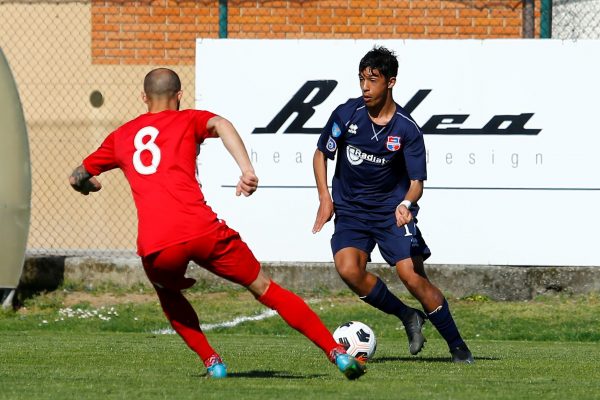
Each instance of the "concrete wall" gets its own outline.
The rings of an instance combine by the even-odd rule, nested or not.
[[[463,297],[475,295],[482,295],[495,300],[505,300],[516,301],[531,299],[539,295],[556,294],[587,294],[600,292],[600,267],[529,267],[426,265],[428,277],[449,297]],[[53,290],[66,281],[80,285],[90,287],[108,284],[126,288],[141,284],[150,287],[139,258],[124,257],[120,258],[80,257],[27,257],[23,275],[18,289],[27,293],[45,290]],[[293,290],[309,291],[313,290],[350,291],[339,277],[332,263],[263,263],[262,267],[274,280]],[[370,264],[368,268],[372,272],[380,276],[394,292],[409,295],[397,277],[394,269],[382,264]],[[187,275],[207,285],[234,285],[209,273],[194,264],[190,264]]]

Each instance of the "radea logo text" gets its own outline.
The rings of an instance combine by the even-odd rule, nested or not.
[[[320,134],[322,127],[305,127],[306,122],[315,114],[315,108],[324,102],[334,90],[338,83],[334,80],[312,80],[306,82],[292,97],[286,104],[265,127],[258,127],[253,130],[252,134],[275,134],[281,129],[286,121],[296,113],[295,117],[283,132],[285,134]],[[538,135],[542,129],[526,128],[525,126],[535,113],[523,113],[514,115],[508,114],[493,115],[487,123],[481,128],[468,128],[460,126],[469,118],[470,114],[440,114],[432,115],[426,123],[422,125],[423,134],[448,135]],[[412,113],[425,99],[433,91],[429,89],[421,89],[408,101],[404,107],[407,112]]]

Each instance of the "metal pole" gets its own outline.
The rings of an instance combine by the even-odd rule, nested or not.
[[[534,0],[523,0],[522,5],[523,3],[523,11],[522,15],[523,25],[523,31],[522,38],[534,38],[535,32],[535,23],[534,4]]]
[[[552,0],[541,0],[541,5],[540,28],[540,38],[552,38]]]
[[[16,289],[0,289],[0,299],[2,304],[2,308],[5,309],[11,308],[14,296]]]
[[[228,34],[228,19],[227,21],[228,13],[228,0],[219,0],[219,38],[227,38]]]

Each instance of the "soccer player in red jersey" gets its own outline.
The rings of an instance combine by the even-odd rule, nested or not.
[[[96,151],[91,154],[74,170],[69,179],[71,187],[85,195],[100,190],[102,186],[95,176],[115,168],[120,168],[130,184],[138,215],[138,253],[141,257],[145,272],[157,292],[163,311],[174,329],[186,343],[203,360],[209,377],[220,378],[227,376],[226,367],[201,330],[197,314],[181,291],[192,286],[196,280],[184,277],[188,263],[192,261],[219,276],[246,287],[261,303],[274,310],[292,327],[304,335],[325,352],[331,362],[335,363],[348,379],[356,379],[366,372],[364,366],[337,343],[319,318],[299,296],[283,288],[266,276],[253,254],[237,232],[227,226],[206,203],[195,174],[198,145],[206,139],[219,137],[242,171],[236,190],[236,195],[250,196],[258,188],[258,180],[242,140],[233,125],[226,119],[207,111],[191,110],[178,110],[182,94],[179,76],[172,70],[161,68],[150,71],[145,77],[142,97],[149,111],[126,123],[110,134]]]

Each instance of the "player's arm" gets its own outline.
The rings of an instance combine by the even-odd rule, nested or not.
[[[72,188],[77,191],[83,194],[83,195],[87,195],[91,192],[96,192],[100,190],[102,186],[98,180],[86,171],[82,164],[73,171],[69,178],[69,182]]]
[[[423,195],[424,182],[427,178],[426,157],[425,145],[422,132],[415,122],[408,124],[404,133],[404,143],[403,152],[405,160],[406,172],[410,180],[410,186],[404,198],[396,208],[395,215],[398,227],[404,225],[412,221],[413,217],[410,211],[411,205],[416,203]]]
[[[395,214],[396,220],[399,227],[408,223],[413,219],[412,214],[409,209],[411,205],[416,203],[422,196],[423,192],[424,184],[422,180],[410,180],[410,186],[407,192],[403,201],[396,207]]]
[[[334,213],[334,207],[332,198],[329,192],[327,181],[327,165],[328,159],[334,160],[338,146],[338,142],[343,140],[343,129],[344,125],[339,115],[339,111],[343,105],[339,105],[334,111],[322,131],[317,142],[317,148],[313,157],[313,169],[317,187],[319,199],[319,206],[315,222],[313,226],[312,233],[318,233],[326,223],[331,220]]]
[[[334,211],[333,202],[327,184],[327,162],[328,160],[324,153],[317,149],[316,150],[313,157],[313,168],[319,199],[319,206],[315,222],[312,230],[313,234],[319,232],[325,224],[332,218]]]
[[[225,147],[234,159],[238,165],[242,174],[236,188],[236,195],[244,194],[244,196],[249,196],[257,190],[258,184],[258,180],[244,144],[239,134],[231,122],[224,118],[219,116],[214,116],[207,121],[206,128],[211,135],[215,137],[220,137]]]
[[[87,196],[91,192],[96,192],[100,190],[102,186],[95,176],[112,169],[118,167],[114,154],[114,131],[103,142],[98,149],[83,160],[82,164],[75,169],[69,178],[69,182],[73,189]]]

